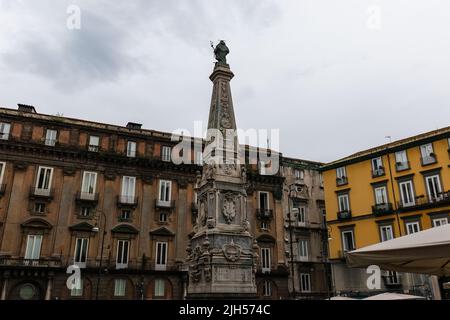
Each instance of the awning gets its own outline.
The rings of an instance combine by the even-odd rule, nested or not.
[[[446,276],[450,276],[450,224],[429,229],[419,232],[355,250],[347,253],[347,264],[351,267],[366,267],[370,265],[378,265],[381,269],[395,271]]]
[[[425,298],[421,296],[417,296],[404,294],[385,292],[387,293],[383,293],[368,297],[362,300],[424,300]]]

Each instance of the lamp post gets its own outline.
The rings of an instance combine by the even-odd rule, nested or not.
[[[99,212],[102,213],[103,219],[103,230],[101,246],[100,258],[99,265],[98,273],[97,277],[96,292],[96,300],[98,300],[99,294],[100,280],[102,271],[103,253],[104,249],[104,245],[105,235],[107,234],[106,229],[106,214],[102,211]],[[99,229],[96,225],[93,229],[94,232],[99,232]]]

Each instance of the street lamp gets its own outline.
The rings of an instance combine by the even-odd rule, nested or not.
[[[99,211],[102,215],[104,219],[103,220],[103,233],[102,237],[101,248],[99,266],[97,278],[96,293],[96,300],[98,300],[99,293],[100,281],[102,270],[103,255],[105,235],[107,234],[106,229],[106,215],[103,211]],[[99,232],[99,228],[97,225],[92,228],[93,233],[94,232]]]

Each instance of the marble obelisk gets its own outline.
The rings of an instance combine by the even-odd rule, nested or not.
[[[208,129],[204,158],[203,173],[198,175],[196,187],[198,206],[198,212],[194,229],[194,234],[187,249],[189,270],[188,298],[195,299],[218,298],[251,298],[256,296],[255,272],[258,255],[258,248],[249,230],[249,223],[247,217],[246,171],[244,165],[239,162],[239,150],[230,84],[230,80],[234,77],[224,56],[229,52],[223,41],[215,49],[217,62],[210,78],[213,83],[213,90],[209,114]]]

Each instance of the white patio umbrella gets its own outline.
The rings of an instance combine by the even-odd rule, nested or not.
[[[331,299],[325,299],[328,300],[359,300],[354,298],[342,296],[335,296],[333,297],[329,298]]]
[[[366,267],[370,265],[378,265],[381,269],[395,271],[446,276],[450,276],[450,224],[448,224],[405,236],[365,247],[352,251],[347,254],[347,264],[351,267]]]
[[[425,298],[426,297],[403,294],[387,292],[383,293],[368,297],[369,298],[365,298],[362,300],[425,300]]]

